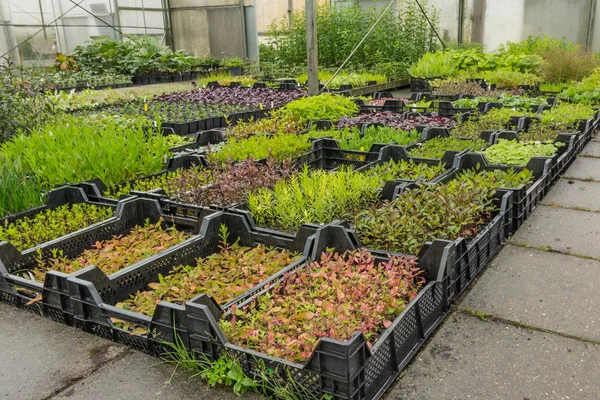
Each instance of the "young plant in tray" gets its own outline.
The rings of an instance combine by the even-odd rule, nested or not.
[[[163,228],[161,220],[155,224],[147,224],[135,227],[126,235],[115,236],[111,239],[97,242],[92,248],[83,251],[77,259],[70,260],[63,256],[62,251],[56,251],[50,259],[38,258],[36,268],[32,271],[32,279],[43,283],[47,271],[52,270],[70,274],[91,265],[95,265],[107,275],[115,273],[122,269],[147,258],[184,241],[191,236],[179,231],[175,227]]]
[[[234,244],[228,244],[228,232],[226,226],[221,226],[221,242],[218,252],[204,258],[199,258],[194,265],[181,265],[176,267],[166,276],[159,275],[157,282],[150,283],[147,290],[139,291],[122,303],[117,304],[117,307],[151,316],[158,302],[165,301],[177,304],[182,304],[200,294],[211,295],[221,306],[233,300],[264,280],[301,258],[300,254],[259,245],[253,248],[238,245],[239,239]]]
[[[0,242],[4,241],[8,241],[20,251],[28,249],[84,228],[112,217],[114,211],[108,207],[101,207],[84,203],[70,205],[65,205],[43,211],[33,216],[20,218],[13,222],[0,223]]]
[[[523,116],[525,113],[506,108],[502,108],[498,109],[492,109],[486,114],[477,114],[463,122],[458,122],[451,132],[452,136],[459,138],[475,139],[480,137],[481,133],[486,130],[501,130],[505,129],[509,121],[512,116]]]
[[[518,165],[523,166],[527,164],[532,157],[549,157],[555,154],[560,147],[565,145],[562,143],[521,142],[514,140],[508,140],[500,139],[497,143],[487,148],[483,153],[490,164],[497,164]]]
[[[421,134],[415,130],[408,132],[388,127],[381,127],[371,126],[366,129],[364,136],[360,137],[359,136],[346,140],[340,141],[340,148],[347,150],[354,150],[369,151],[373,144],[378,143],[386,144],[393,143],[403,146],[410,144],[420,139]]]
[[[260,107],[273,107],[280,106],[289,102],[303,97],[306,94],[301,90],[293,90],[279,91],[269,88],[214,87],[206,89],[194,89],[189,91],[177,93],[165,94],[156,97],[152,100],[159,102],[179,102],[200,103],[226,105],[236,105],[250,107],[258,109]]]
[[[386,181],[396,179],[416,179],[420,177],[430,180],[444,171],[444,167],[410,162],[397,162],[391,161],[363,172],[356,172],[347,167],[334,172],[304,170],[288,179],[276,183],[272,189],[260,189],[248,195],[248,208],[258,225],[293,231],[304,223],[326,223],[336,219],[350,218],[361,209],[379,201],[379,190]]]
[[[240,121],[235,125],[231,127],[226,131],[226,137],[240,140],[238,139],[244,139],[252,135],[259,134],[296,134],[306,130],[306,124],[293,117],[271,117],[256,120]]]
[[[343,116],[353,115],[359,112],[359,107],[351,98],[337,95],[327,94],[322,94],[317,96],[308,97],[293,101],[274,113],[275,115],[300,118],[302,121],[321,120],[330,120],[334,121]]]
[[[405,119],[403,114],[388,112],[375,112],[377,113],[362,114],[355,117],[342,117],[336,124],[337,128],[353,127],[362,124],[379,124],[406,131],[410,131],[418,127],[423,126],[451,128],[455,125],[455,121],[451,119],[443,117],[439,117],[434,115],[430,116],[421,115]]]
[[[453,240],[460,236],[470,239],[477,235],[481,226],[489,220],[496,209],[493,200],[494,191],[500,187],[514,187],[531,182],[532,174],[514,171],[495,171],[491,174],[488,172],[475,174],[471,173],[464,174],[446,184],[425,185],[402,194],[394,200],[361,212],[355,217],[355,228],[363,244],[368,247],[407,254],[417,254],[424,243],[436,239]]]
[[[180,135],[172,134],[171,135],[167,135],[165,138],[166,144],[167,145],[169,149],[187,144],[194,142],[194,138],[184,136]]]
[[[296,135],[280,134],[275,136],[265,135],[258,135],[239,140],[233,139],[229,141],[217,152],[209,152],[208,157],[209,162],[216,164],[233,161],[241,161],[249,158],[256,160],[271,158],[278,160],[289,160],[306,153],[310,150],[311,146],[308,135]]]
[[[447,138],[435,138],[418,144],[418,146],[409,151],[409,155],[413,157],[436,159],[441,159],[446,151],[450,151],[450,150],[459,152],[464,150],[475,151],[479,151],[486,147],[487,143],[483,140],[479,139],[469,140],[471,139],[462,139],[449,137]]]
[[[388,261],[377,264],[373,256],[366,249],[341,255],[336,253],[323,253],[319,260],[289,274],[269,293],[258,297],[250,304],[240,309],[234,308],[230,319],[221,321],[220,326],[228,340],[235,344],[288,360],[301,363],[308,359],[320,338],[328,337],[341,340],[348,340],[356,330],[361,331],[370,344],[374,343],[382,331],[387,328],[417,294],[425,281],[413,258],[391,257]]]

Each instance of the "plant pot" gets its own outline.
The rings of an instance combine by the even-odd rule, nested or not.
[[[229,73],[233,76],[238,76],[242,75],[242,67],[228,67],[228,69]]]
[[[172,74],[173,82],[182,82],[183,80],[183,78],[181,74],[179,73],[177,73],[173,75]]]
[[[182,80],[185,81],[191,80],[192,76],[191,78],[191,72],[187,71],[189,72],[184,72],[182,75]]]

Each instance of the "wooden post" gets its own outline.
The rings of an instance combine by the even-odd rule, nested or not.
[[[306,0],[306,12],[307,56],[308,78],[308,95],[310,96],[319,95],[318,63],[318,50],[317,37],[316,14],[316,0]]]

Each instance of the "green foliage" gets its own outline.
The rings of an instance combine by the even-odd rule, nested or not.
[[[43,87],[40,83],[23,81],[22,77],[23,73],[23,69],[18,69],[10,59],[4,59],[5,63],[4,65],[0,63],[0,144],[8,140],[21,132],[26,134],[53,118],[55,111],[53,104],[43,93]]]
[[[408,69],[409,74],[413,77],[422,78],[434,78],[455,76],[458,67],[451,53],[439,52],[436,53],[428,53],[423,55],[420,60]]]
[[[405,73],[400,71],[429,51],[435,50],[437,42],[433,32],[415,2],[408,2],[399,13],[387,13],[350,60],[346,68],[353,70],[362,70],[380,67],[380,73],[384,70],[391,71],[396,75]],[[358,43],[365,37],[367,32],[381,15],[381,11],[374,7],[366,9],[354,2],[333,6],[325,5],[317,7],[317,33],[319,52],[319,68],[338,68]],[[283,76],[298,68],[304,71],[306,67],[306,12],[293,12],[291,27],[287,18],[272,25],[267,35],[271,38],[269,44],[261,45],[260,51],[261,69],[271,75]],[[438,26],[438,11],[421,2],[434,26]]]
[[[444,171],[443,167],[411,162],[397,162],[391,161],[362,173],[356,172],[346,167],[334,172],[304,170],[286,180],[277,182],[272,189],[260,189],[248,195],[248,209],[258,225],[278,228],[289,231],[296,230],[302,223],[326,223],[336,219],[350,218],[363,207],[376,203],[379,199],[379,189],[386,181],[396,179],[416,179],[420,177],[430,180]]]
[[[409,132],[399,130],[389,127],[379,127],[371,126],[367,128],[363,137],[356,136],[350,139],[340,141],[340,148],[347,150],[352,150],[369,151],[369,150],[373,144],[378,143],[386,144],[393,143],[404,146],[414,142],[420,139],[421,135],[418,131],[414,130]]]
[[[229,67],[227,68],[234,67],[241,67],[245,64],[244,63],[242,59],[238,57],[226,57],[222,59],[221,60],[221,65],[224,67]]]
[[[384,83],[388,80],[386,75],[367,72],[351,72],[349,73],[339,73],[329,84],[328,88],[332,88],[334,89],[338,88],[342,85],[349,84],[356,88],[366,86],[367,82],[371,81],[375,81],[378,83]],[[330,80],[334,73],[323,71],[319,71],[319,79],[321,84],[325,84]],[[308,73],[304,73],[296,77],[297,81],[303,83],[308,80]]]
[[[50,259],[44,260],[41,256],[41,252],[38,253],[36,268],[32,272],[36,280],[43,283],[47,271],[52,270],[70,274],[91,265],[95,265],[107,275],[115,273],[126,267],[134,264],[188,239],[190,236],[172,226],[167,228],[162,227],[163,222],[159,221],[155,224],[147,223],[143,226],[136,226],[126,235],[115,236],[111,239],[98,242],[89,249],[83,251],[79,257],[73,260],[68,259],[59,251],[55,251]]]
[[[194,141],[194,138],[179,135],[173,134],[172,134],[165,136],[165,138],[166,144],[169,149],[187,144],[188,144]]]
[[[148,132],[142,122],[138,122],[136,128],[124,127],[116,121],[108,118],[101,122],[93,121],[82,117],[64,116],[60,122],[53,122],[41,128],[32,136],[21,135],[4,144],[1,149],[0,159],[4,162],[3,168],[20,160],[21,170],[32,176],[42,189],[48,189],[66,182],[79,182],[99,177],[108,186],[142,175],[158,171],[162,168],[163,159],[168,153],[168,147],[163,135]]]
[[[483,153],[490,164],[526,165],[532,157],[549,157],[556,153],[557,149],[565,144],[562,143],[522,142],[511,140],[500,139],[497,144],[493,145],[486,149]]]
[[[531,73],[525,73],[503,69],[493,70],[482,75],[489,84],[494,84],[500,88],[514,88],[520,85],[528,85],[533,86],[537,84],[541,81],[540,77]]]
[[[569,84],[559,95],[560,98],[567,98],[572,100],[577,103],[595,105],[600,103],[600,68],[596,68],[592,74],[584,79],[580,82]]]
[[[40,187],[37,181],[23,171],[19,160],[14,161],[6,161],[4,165],[0,168],[0,217],[20,211],[29,209],[43,204],[43,195]]]
[[[29,217],[20,218],[13,222],[4,221],[6,223],[0,225],[0,242],[7,241],[21,251],[31,248],[74,232],[112,217],[113,213],[112,209],[107,207],[100,207],[84,203],[60,206],[52,209],[48,209]]]
[[[241,161],[249,158],[255,160],[273,158],[280,161],[287,160],[297,157],[309,151],[311,147],[311,143],[307,135],[280,134],[275,136],[265,135],[258,135],[239,140],[235,139],[230,140],[217,152],[209,152],[208,158],[211,163],[221,163],[229,161]]]
[[[175,268],[165,277],[159,276],[157,282],[148,283],[148,290],[139,291],[122,303],[117,304],[117,307],[152,316],[158,302],[165,301],[177,304],[182,304],[200,294],[210,295],[221,305],[228,303],[288,265],[300,259],[300,255],[286,250],[281,251],[261,245],[251,248],[239,245],[237,241],[231,245],[227,243],[226,237],[222,237],[218,252],[204,258],[199,258],[195,266],[179,266]]]
[[[409,153],[411,157],[416,157],[436,159],[441,159],[446,151],[452,150],[455,151],[464,151],[462,150],[477,151],[482,150],[487,144],[484,140],[478,139],[473,140],[467,139],[462,139],[451,137],[446,138],[436,138],[420,143],[418,147],[411,149]]]
[[[514,43],[509,41],[505,44],[499,47],[499,52],[502,54],[511,54],[515,55],[526,54],[542,54],[555,49],[561,49],[574,52],[579,50],[580,46],[567,41],[566,38],[559,39],[554,37],[551,37],[546,34],[545,35],[535,36],[529,36],[525,41]]]
[[[486,114],[478,114],[463,122],[458,122],[452,130],[451,133],[453,137],[474,139],[479,138],[482,132],[486,130],[500,130],[505,129],[507,124],[512,116],[516,115],[520,115],[520,113],[508,108],[501,108],[499,109],[492,109]]]
[[[379,207],[373,207],[358,214],[355,228],[363,244],[369,247],[408,254],[417,254],[424,243],[436,239],[454,240],[458,237],[473,238],[477,235],[482,224],[489,220],[495,209],[493,198],[496,188],[517,186],[527,183],[531,180],[531,174],[512,171],[506,172],[467,173],[446,184],[425,185],[402,194],[398,198]]]
[[[269,293],[258,297],[253,303],[240,309],[232,309],[233,317],[228,321],[221,321],[219,325],[230,342],[295,362],[305,362],[310,356],[320,338],[325,337],[341,340],[348,340],[356,330],[361,331],[371,344],[377,340],[378,333],[391,325],[393,319],[399,315],[416,295],[425,282],[415,258],[392,257],[387,261],[377,264],[375,259],[366,249],[342,255],[331,253],[323,253],[319,261],[314,261],[305,267],[297,270],[285,277],[283,281]]]
[[[173,51],[168,47],[159,44],[156,38],[130,35],[124,41],[114,40],[108,37],[100,37],[90,40],[83,46],[77,46],[74,51],[73,56],[82,70],[94,72],[101,74],[111,71],[127,75],[152,75],[188,71],[203,63],[201,59],[187,54],[181,50]]]
[[[317,96],[302,98],[291,102],[276,112],[276,116],[297,118],[304,121],[328,119],[328,120],[337,121],[339,117],[355,115],[359,111],[359,107],[352,99],[348,97],[330,94],[325,93]]]
[[[528,127],[527,132],[519,132],[520,138],[527,141],[553,141],[559,133],[574,132],[577,127],[575,125],[581,120],[586,120],[591,118],[594,114],[595,110],[590,106],[582,104],[566,103],[560,103],[560,104],[545,111],[538,115],[540,122],[532,124]]]

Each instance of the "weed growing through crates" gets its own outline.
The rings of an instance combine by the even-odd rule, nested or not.
[[[45,210],[33,216],[20,218],[12,222],[5,220],[3,224],[0,224],[0,242],[4,241],[8,241],[16,248],[21,251],[28,249],[84,228],[112,217],[114,211],[108,207],[100,207],[95,205],[82,203],[65,205],[50,209]]]

